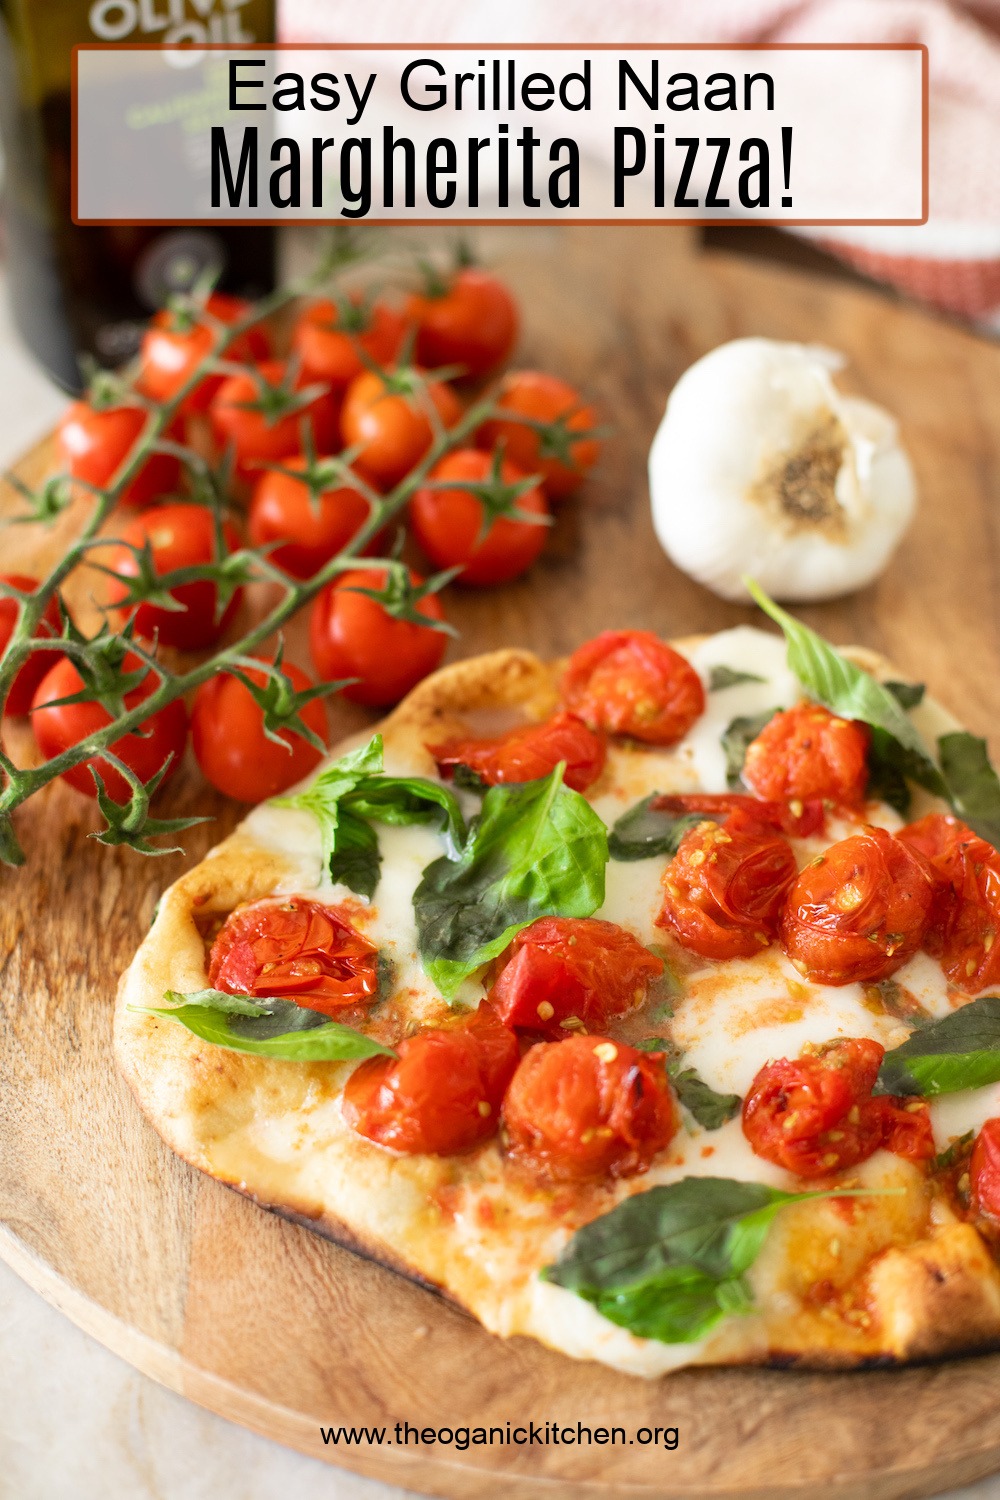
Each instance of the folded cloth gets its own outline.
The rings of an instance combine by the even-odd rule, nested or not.
[[[929,48],[930,110],[930,217],[923,226],[847,227],[797,231],[861,271],[936,307],[1000,330],[1000,88],[1000,0],[752,0],[618,0],[612,7],[604,0],[384,0],[361,12],[343,0],[280,0],[280,36],[287,41],[436,43],[595,42],[924,42]]]

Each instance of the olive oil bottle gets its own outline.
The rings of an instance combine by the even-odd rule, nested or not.
[[[73,45],[84,42],[192,44],[218,41],[232,44],[274,40],[275,0],[0,0],[0,131],[4,153],[4,215],[13,317],[24,340],[56,381],[68,391],[80,391],[88,356],[104,366],[121,364],[136,352],[145,319],[174,292],[186,290],[205,272],[217,273],[221,289],[253,297],[273,287],[275,269],[275,231],[268,227],[76,226],[71,220],[71,74]]]

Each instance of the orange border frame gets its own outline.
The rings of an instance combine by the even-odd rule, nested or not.
[[[119,44],[131,50],[156,51],[168,50],[162,42],[121,43],[80,43],[72,48],[71,101],[71,217],[74,224],[84,226],[111,225],[280,227],[287,224],[338,225],[352,223],[387,227],[456,225],[461,226],[649,226],[739,226],[764,225],[791,227],[918,226],[929,221],[929,50],[925,43],[609,43],[546,43],[476,44],[472,42],[428,43],[283,43],[277,42],[238,46],[221,43],[205,43],[196,50],[233,52],[290,51],[440,52],[478,50],[489,52],[573,51],[658,52],[709,51],[741,52],[780,51],[874,51],[917,52],[921,53],[921,218],[853,219],[797,219],[788,217],[572,218],[565,217],[433,218],[326,218],[289,213],[280,218],[122,219],[82,219],[78,213],[77,154],[78,61],[81,51],[113,51]]]

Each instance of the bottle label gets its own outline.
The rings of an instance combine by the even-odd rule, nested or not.
[[[98,41],[119,42],[131,37],[161,41],[166,45],[226,43],[235,45],[253,43],[257,38],[239,12],[252,0],[94,0],[87,15],[91,32]]]

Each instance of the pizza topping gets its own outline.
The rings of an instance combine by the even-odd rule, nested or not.
[[[671,745],[682,739],[705,709],[705,693],[698,673],[684,657],[649,631],[605,631],[578,649],[570,658],[561,686],[564,705],[596,729],[629,736],[655,745]]]
[[[285,1061],[304,1062],[333,1061],[356,1061],[380,1054],[395,1055],[377,1041],[345,1025],[329,1020],[327,1015],[289,1000],[268,998],[255,1002],[211,988],[187,994],[167,990],[164,996],[170,1008],[133,1007],[180,1024],[204,1041],[233,1050]]]
[[[789,892],[781,922],[782,943],[796,967],[812,981],[836,986],[854,982],[872,982],[889,976],[913,955],[919,946],[931,912],[932,886],[923,860],[905,844],[879,827],[868,827],[862,832],[834,844],[802,871]]]
[[[591,730],[579,717],[561,711],[544,723],[516,727],[497,737],[453,739],[440,745],[428,747],[442,773],[447,776],[460,766],[473,773],[483,785],[528,782],[550,774],[561,761],[565,763],[564,784],[574,790],[583,793],[600,775],[606,759],[606,747],[603,735]]]
[[[619,925],[605,920],[546,917],[535,922],[514,937],[488,996],[505,1024],[557,1038],[576,1028],[602,1030],[610,1018],[632,1011],[645,1000],[649,986],[663,974],[664,963]]]
[[[499,1020],[494,1010],[483,1001],[477,1011],[445,1025],[420,1031],[400,1043],[397,1058],[373,1058],[361,1065],[349,1078],[343,1098],[343,1112],[349,1126],[368,1139],[407,1154],[421,1153],[449,1155],[469,1149],[492,1137],[498,1129],[502,1097],[518,1065],[519,1051],[515,1034]]]
[[[347,1007],[370,1004],[377,996],[379,987],[377,949],[334,908],[300,898],[281,903],[266,901],[239,908],[226,921],[212,945],[208,969],[210,986],[229,995],[284,997],[311,1010],[333,1015]]]
[[[870,1039],[847,1039],[834,1041],[806,1056],[767,1063],[756,1075],[743,1107],[743,1132],[757,1155],[800,1176],[813,1179],[854,1166],[882,1147],[916,1162],[933,1158],[935,1149],[927,1106],[921,1101],[872,1095],[885,1049]]]
[[[609,835],[609,854],[612,859],[627,862],[664,854],[675,855],[685,834],[708,818],[722,822],[730,813],[740,812],[789,836],[806,837],[822,829],[825,813],[824,806],[819,800],[779,802],[733,793],[663,794],[653,793],[636,804],[618,819]]]
[[[898,838],[926,859],[932,872],[935,889],[930,921],[923,945],[938,960],[950,981],[965,993],[974,994],[1000,981],[1000,882],[1000,853],[955,817],[931,813],[901,831]]]
[[[835,716],[822,706],[803,701],[793,709],[775,714],[747,748],[741,778],[765,799],[823,799],[848,806],[858,806],[864,798],[868,778],[867,757],[870,734],[867,726]]]
[[[561,1181],[583,1181],[635,1175],[646,1170],[655,1155],[669,1143],[677,1129],[678,1117],[660,1054],[649,1053],[600,1037],[574,1035],[561,1042],[539,1042],[522,1059],[504,1101],[503,1117],[510,1156],[544,1178]]]
[[[711,1088],[693,1067],[685,1065],[683,1051],[670,1038],[653,1036],[644,1039],[636,1044],[641,1051],[663,1053],[667,1073],[679,1102],[705,1131],[717,1131],[739,1112],[743,1101],[739,1094],[723,1094]]]
[[[770,944],[776,932],[784,898],[797,873],[794,855],[788,842],[750,812],[737,808],[720,824],[701,822],[683,836],[676,855],[663,873],[664,900],[657,924],[673,931],[683,946],[706,957],[718,959],[751,956]]]
[[[1000,1221],[1000,1118],[994,1117],[985,1121],[975,1141],[968,1169],[971,1206],[975,1212]]]
[[[966,1004],[937,1021],[917,1028],[904,1043],[887,1053],[881,1066],[874,1092],[881,1094],[936,1096],[981,1088],[1000,1080],[1000,997],[989,995]]]

